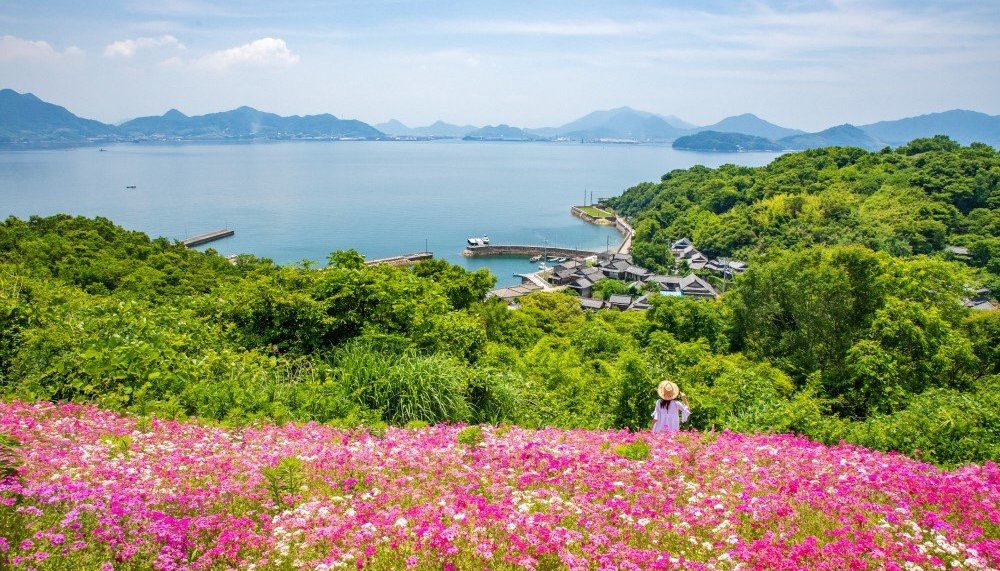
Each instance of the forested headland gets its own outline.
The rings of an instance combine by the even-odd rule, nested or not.
[[[1000,286],[1000,153],[986,145],[961,146],[943,137],[873,153],[854,148],[828,148],[784,155],[765,167],[699,167],[668,173],[657,183],[641,183],[609,204],[634,220],[636,262],[663,272],[671,269],[670,241],[688,235],[706,254],[749,260],[749,270],[731,282],[718,302],[654,296],[649,311],[583,313],[576,298],[564,293],[530,294],[515,311],[499,300],[483,300],[496,279],[484,270],[469,272],[440,260],[422,261],[411,268],[367,267],[355,251],[333,252],[327,267],[283,266],[245,255],[232,262],[212,251],[203,253],[118,227],[112,221],[65,216],[9,218],[0,225],[0,386],[8,399],[94,402],[105,408],[168,418],[196,417],[231,424],[309,420],[346,426],[431,422],[514,423],[528,427],[646,427],[657,380],[675,378],[691,399],[693,427],[706,430],[795,432],[823,442],[848,441],[881,450],[895,450],[943,465],[1000,458],[1000,313],[969,310],[961,300]]]

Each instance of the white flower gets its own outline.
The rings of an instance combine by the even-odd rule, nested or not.
[[[407,520],[405,518],[401,517],[400,518],[396,520],[394,524],[396,527],[405,528],[408,524]]]

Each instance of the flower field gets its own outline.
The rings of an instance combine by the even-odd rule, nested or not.
[[[583,569],[988,569],[1000,567],[1000,468],[993,464],[944,471],[908,458],[847,446],[829,447],[791,436],[683,433],[674,437],[623,432],[439,426],[415,429],[389,429],[383,434],[308,424],[231,429],[197,423],[130,417],[88,406],[16,402],[0,404],[0,430],[4,435],[0,516],[0,550],[7,566],[17,569]]]

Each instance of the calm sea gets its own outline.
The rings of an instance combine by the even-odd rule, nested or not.
[[[667,171],[699,164],[710,166],[732,163],[755,166],[770,163],[776,153],[703,153],[676,151],[667,146],[436,141],[432,142],[286,142],[243,144],[111,145],[104,153],[93,147],[56,150],[0,151],[0,216],[65,213],[108,217],[122,226],[176,239],[226,227],[235,229],[236,235],[209,245],[223,254],[250,253],[286,264],[306,259],[324,262],[331,250],[355,248],[370,259],[418,251],[427,246],[435,255],[468,268],[489,267],[503,286],[520,282],[513,273],[533,270],[525,258],[467,259],[460,255],[467,237],[488,234],[494,243],[540,243],[597,249],[620,239],[613,229],[589,225],[571,216],[568,210],[591,192],[595,198],[616,195],[638,182],[656,180]]]

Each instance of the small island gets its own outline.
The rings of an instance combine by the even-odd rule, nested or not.
[[[783,145],[763,137],[737,133],[711,131],[709,130],[678,138],[673,142],[672,147],[679,150],[725,152],[770,151],[778,151],[786,149]]]

